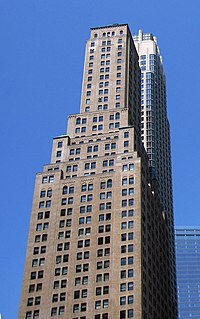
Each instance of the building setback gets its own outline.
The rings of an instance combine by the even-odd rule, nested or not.
[[[148,319],[177,319],[176,289],[173,238],[171,224],[172,217],[163,204],[157,182],[149,167],[149,160],[141,139],[141,107],[140,103],[141,87],[141,75],[137,52],[128,25],[122,24],[92,28],[90,38],[87,42],[86,48],[80,113],[68,116],[67,134],[53,139],[51,163],[45,166],[43,172],[36,175],[36,179],[23,283],[19,314],[19,319],[43,319],[52,318],[81,319],[123,319],[127,318]]]
[[[177,267],[177,277],[178,299],[179,319],[197,318],[196,319],[200,317],[200,226],[182,226],[176,227],[175,232],[176,253]]]

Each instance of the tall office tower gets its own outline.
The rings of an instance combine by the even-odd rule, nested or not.
[[[142,140],[145,148],[148,155],[152,174],[152,177],[155,177],[158,183],[159,195],[162,204],[168,215],[168,219],[172,229],[172,233],[174,233],[173,212],[172,184],[171,163],[170,129],[167,115],[166,92],[166,81],[163,69],[162,59],[156,38],[151,34],[145,34],[139,29],[139,33],[133,37],[139,57],[139,61],[141,69],[141,126]]]
[[[37,174],[34,195],[22,292],[19,314],[19,319],[45,319],[49,318],[84,319],[124,319],[128,318],[147,319],[177,319],[176,298],[176,286],[172,264],[168,236],[168,219],[161,206],[156,186],[151,177],[147,155],[141,142],[140,127],[140,68],[138,62],[138,57],[128,24],[91,28],[91,36],[87,42],[85,59],[80,114],[69,115],[67,135],[54,138],[52,152],[51,163],[45,166],[43,172]]]
[[[178,299],[179,319],[197,318],[196,319],[200,317],[200,226],[190,227],[183,226],[185,227],[176,227],[175,230],[176,254],[177,266],[177,277]]]
[[[170,130],[169,123],[167,116],[166,89],[166,80],[163,68],[162,58],[160,54],[160,50],[157,44],[157,39],[151,33],[145,34],[140,29],[138,34],[133,37],[134,41],[139,57],[139,62],[141,70],[141,133],[142,141],[148,155],[150,167],[151,175],[158,185],[158,190],[160,201],[167,216],[169,231],[169,244],[172,257],[170,260],[172,263],[171,267],[174,267],[174,277],[175,275],[175,262],[174,223],[173,205],[172,184],[171,159]]]

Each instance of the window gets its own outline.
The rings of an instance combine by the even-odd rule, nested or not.
[[[69,194],[73,194],[74,192],[74,187],[69,187]]]
[[[126,207],[127,205],[127,200],[122,200],[122,207]]]
[[[91,107],[86,107],[85,110],[85,112],[89,112],[90,108]]]
[[[131,245],[128,245],[128,252],[133,252],[134,248],[133,244],[129,244]]]
[[[47,200],[46,202],[46,206],[47,208],[51,207],[51,200]]]
[[[69,197],[68,200],[68,204],[73,204],[73,197]]]
[[[80,209],[80,213],[82,213],[80,214],[85,213],[85,206],[81,206]]]
[[[125,163],[122,167],[122,171],[128,171],[128,165],[126,164]]]
[[[126,264],[126,258],[121,258],[121,266],[125,266]]]
[[[81,202],[86,202],[86,195],[82,195],[81,198]]]
[[[133,206],[134,204],[134,199],[129,199],[129,206]]]
[[[77,277],[79,278],[75,278],[75,286],[77,286],[81,284],[81,277]]]
[[[134,188],[129,188],[129,195],[134,195]]]
[[[133,170],[134,168],[134,164],[129,164],[129,170]]]
[[[45,190],[41,190],[40,194],[40,198],[42,198],[46,196],[46,191]]]
[[[64,315],[65,307],[64,306],[60,306],[59,309],[59,315]],[[60,301],[61,301],[61,300],[60,299]]]
[[[126,303],[126,297],[120,297],[120,305],[125,305]],[[121,316],[120,317],[121,319]]]
[[[128,289],[129,291],[133,290],[133,282],[129,282],[128,285]]]
[[[118,101],[115,106],[117,107],[115,108],[120,108],[120,103]]]
[[[32,306],[33,304],[33,298],[28,298],[27,305],[28,306]]]
[[[38,279],[42,279],[43,277],[43,273],[45,272],[41,271],[38,271]]]
[[[75,313],[79,312],[79,304],[74,304],[73,309],[73,313]]]
[[[82,218],[79,218],[79,225],[84,224],[84,217],[80,217]]]
[[[38,212],[38,219],[37,217],[38,220],[43,219],[43,212]]]
[[[32,317],[32,313],[33,312],[29,311],[27,312],[26,313],[26,319],[31,319]]]
[[[96,167],[96,162],[92,162],[91,165],[91,169],[97,168]]]
[[[42,183],[47,183],[48,182],[48,178],[46,176],[42,178]]]
[[[49,176],[49,182],[52,183],[54,182],[54,176]]]
[[[127,196],[127,189],[122,189],[122,196]]]
[[[126,317],[126,312],[127,311],[123,310],[121,311],[120,312],[120,319],[125,319]]]
[[[39,310],[35,310],[33,314],[33,319],[39,319]]]
[[[39,305],[41,300],[41,297],[39,296],[37,297],[35,297],[35,305]]]
[[[92,152],[92,146],[88,146],[87,151],[88,153]]]
[[[39,202],[39,208],[44,208],[44,201],[40,201],[42,202]]]
[[[122,283],[121,285],[120,283],[120,291],[122,292],[126,291],[126,283]]]
[[[112,180],[110,178],[107,182],[107,188],[112,188]]]
[[[85,303],[81,303],[81,312],[85,312],[87,309],[87,304]]]
[[[88,276],[84,276],[82,280],[82,284],[85,285],[89,284],[88,283]]]
[[[128,309],[128,318],[133,318],[133,309]]]
[[[48,189],[47,192],[47,197],[51,197],[52,195],[52,189]]]
[[[95,304],[95,309],[100,309],[101,307],[101,301],[99,300],[100,301],[96,301]]]

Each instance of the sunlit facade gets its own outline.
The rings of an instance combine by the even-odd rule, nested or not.
[[[69,115],[67,133],[54,138],[50,164],[44,166],[44,171],[37,174],[35,186],[26,259],[19,315],[19,319],[124,319],[128,318],[145,319],[177,319],[177,306],[174,256],[172,252],[173,243],[170,238],[169,217],[162,204],[157,185],[149,169],[149,160],[141,139],[141,106],[140,102],[141,84],[141,74],[138,56],[128,24],[120,24],[102,27],[92,28],[86,47],[80,113]]]

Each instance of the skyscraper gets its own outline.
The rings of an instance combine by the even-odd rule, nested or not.
[[[185,226],[181,227],[181,226],[175,229],[176,254],[177,266],[177,277],[178,299],[179,318],[182,319],[195,318],[199,318],[200,314],[200,227],[194,226]]]
[[[169,234],[168,234],[171,258],[170,257],[171,267],[174,268],[174,282],[176,271],[175,273],[174,226],[173,201],[172,186],[171,158],[170,129],[167,113],[166,90],[166,81],[162,59],[156,37],[149,33],[144,33],[140,29],[137,35],[132,36],[139,56],[139,62],[141,70],[141,133],[142,141],[148,155],[151,175],[152,179],[156,180],[159,197],[163,209],[167,216]]]
[[[50,165],[45,166],[43,172],[37,174],[36,179],[21,300],[19,314],[19,318],[34,319],[58,318],[75,319],[123,319],[127,318],[148,319],[177,319],[174,256],[171,252],[172,245],[169,234],[169,215],[163,207],[157,185],[149,171],[149,160],[141,141],[140,96],[140,68],[138,62],[138,56],[128,24],[121,24],[102,27],[92,28],[90,38],[87,42],[84,69],[80,114],[69,115],[67,134],[54,138]]]
[[[148,155],[152,176],[155,177],[158,183],[159,196],[162,204],[168,215],[168,219],[172,229],[172,233],[174,233],[173,210],[172,185],[171,164],[170,130],[167,115],[166,90],[166,82],[160,50],[157,44],[157,38],[150,33],[146,34],[139,30],[138,34],[133,37],[139,57],[139,61],[141,70],[141,130],[143,143]]]

